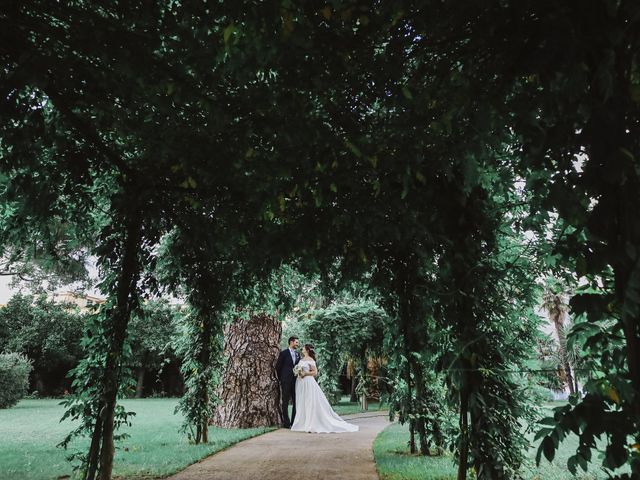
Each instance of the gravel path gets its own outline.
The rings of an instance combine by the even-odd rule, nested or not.
[[[181,472],[168,478],[172,480],[242,480],[246,479],[265,480],[280,480],[299,476],[307,480],[328,480],[332,479],[355,480],[378,480],[372,450],[372,443],[378,433],[389,424],[387,415],[383,412],[371,412],[369,413],[342,417],[350,422],[360,426],[360,431],[353,433],[327,434],[316,434],[292,432],[287,429],[282,429],[244,441],[188,467]]]

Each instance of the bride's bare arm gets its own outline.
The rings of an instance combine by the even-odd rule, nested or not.
[[[303,372],[303,376],[307,376],[309,375],[315,377],[317,376],[317,368],[313,365],[310,364],[309,367],[309,371],[307,372]]]

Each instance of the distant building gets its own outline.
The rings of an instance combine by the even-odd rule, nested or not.
[[[76,292],[67,291],[65,292],[57,292],[52,294],[50,298],[57,303],[67,303],[75,305],[82,311],[85,311],[94,306],[105,303],[105,299],[100,297],[76,293]]]

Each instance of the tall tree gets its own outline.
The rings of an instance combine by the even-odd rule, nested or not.
[[[565,296],[565,292],[553,289],[553,286],[548,286],[543,297],[543,307],[547,312],[554,328],[558,339],[558,351],[561,363],[570,393],[572,394],[576,393],[574,379],[574,373],[572,370],[567,349],[566,328],[565,321],[568,311],[568,306]]]

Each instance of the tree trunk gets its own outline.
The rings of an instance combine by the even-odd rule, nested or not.
[[[203,418],[202,429],[201,433],[202,435],[202,443],[208,443],[208,425],[209,421],[208,416],[205,415],[204,420]],[[207,405],[209,401],[209,397],[205,390],[205,405]]]
[[[102,412],[99,412],[96,417],[96,421],[92,435],[91,443],[88,457],[89,461],[87,466],[88,470],[87,471],[86,478],[91,479],[95,478],[95,475],[97,471],[99,456],[100,440],[102,433]]]
[[[409,423],[409,445],[411,455],[416,453],[415,435],[415,431],[414,420],[410,418]]]
[[[357,382],[357,378],[354,374],[353,376],[352,374],[351,381],[350,402],[356,402],[358,401],[358,397],[356,392]]]
[[[460,432],[461,436],[457,480],[465,480],[467,475],[468,465],[469,436],[468,419],[468,401],[466,392],[460,392]]]
[[[562,294],[554,293],[548,293],[546,302],[548,314],[554,326],[558,340],[558,350],[562,369],[563,369],[566,382],[568,386],[570,394],[576,393],[574,381],[571,368],[566,349],[566,336],[564,330],[564,318],[566,314],[566,306]]]
[[[377,400],[381,399],[379,378],[380,370],[380,357],[370,357],[367,363],[367,367],[370,377],[370,388],[368,393],[370,398]]]
[[[202,327],[200,331],[202,348],[198,356],[200,368],[207,369],[211,364],[211,345],[212,341],[214,316],[204,314],[200,316],[202,323]],[[199,393],[201,396],[201,404],[204,410],[198,430],[198,434],[196,438],[196,444],[201,443],[208,443],[209,407],[209,378],[203,378]],[[200,310],[201,314],[204,311]]]
[[[227,360],[218,392],[220,403],[214,415],[213,425],[226,428],[248,428],[280,425],[281,420],[279,407],[280,395],[280,386],[275,374],[274,365],[279,353],[279,345],[282,329],[281,322],[264,314],[252,316],[249,320],[238,319],[224,328],[225,341],[224,354]]]
[[[429,444],[426,433],[425,421],[423,416],[424,414],[422,402],[425,398],[424,378],[423,376],[421,367],[417,361],[410,362],[413,368],[415,381],[417,404],[416,412],[419,416],[416,420],[416,429],[418,433],[421,454],[427,456],[430,454],[429,448]]]
[[[362,410],[368,410],[368,399],[366,394],[364,392],[361,396],[361,406]]]
[[[45,385],[42,377],[40,373],[35,373],[34,376],[34,390],[39,394],[37,395],[41,396],[45,393]]]
[[[137,380],[135,398],[141,398],[143,397],[144,389],[144,382],[146,370],[144,366],[137,368]]]
[[[131,297],[135,289],[139,274],[138,250],[141,236],[141,226],[138,215],[130,214],[127,221],[120,276],[118,280],[116,299],[116,308],[112,319],[113,323],[112,328],[109,332],[109,347],[102,386],[104,403],[102,414],[102,443],[100,453],[100,466],[99,479],[104,480],[111,480],[115,449],[114,442],[114,414],[119,386],[122,352],[131,311]]]
[[[559,342],[559,351],[570,394],[575,394],[574,381],[566,349],[566,336],[564,332],[564,319],[565,313],[563,309],[559,309],[556,313],[555,319],[553,319]]]

